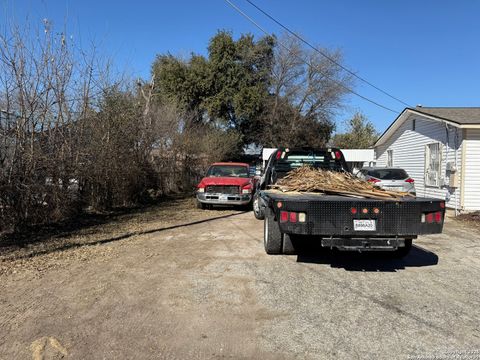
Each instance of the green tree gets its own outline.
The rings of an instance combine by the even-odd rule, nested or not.
[[[256,42],[252,35],[242,35],[238,40],[234,40],[231,33],[226,31],[219,31],[210,41],[208,49],[208,58],[198,55],[193,55],[186,61],[170,55],[163,55],[157,56],[152,69],[156,80],[155,91],[159,98],[165,98],[176,101],[188,111],[197,114],[193,122],[212,122],[227,128],[234,128],[241,131],[245,137],[244,141],[250,142],[252,128],[250,124],[260,115],[268,94],[270,76],[273,59],[274,38],[265,36]]]
[[[337,134],[332,139],[334,146],[346,149],[355,149],[353,148],[362,149],[371,147],[377,139],[379,135],[372,123],[361,113],[358,112],[348,121],[347,131],[345,133]]]
[[[264,146],[324,146],[330,139],[334,126],[334,118],[336,111],[342,107],[344,97],[352,82],[351,76],[342,71],[338,66],[316,52],[303,47],[297,38],[285,35],[280,40],[286,47],[278,45],[275,38],[268,36],[257,40],[251,35],[242,35],[236,41],[228,31],[220,31],[209,41],[208,56],[192,55],[186,60],[168,54],[157,56],[152,68],[155,85],[155,100],[179,103],[188,113],[193,114],[191,126],[202,124],[212,124],[221,129],[233,129],[241,133],[243,145],[254,144]],[[322,49],[338,62],[342,61],[341,52]]]

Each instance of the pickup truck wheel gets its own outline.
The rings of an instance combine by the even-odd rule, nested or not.
[[[292,255],[298,254],[295,248],[293,239],[292,239],[291,235],[287,234],[283,234],[283,241],[282,248],[283,254]]]
[[[408,255],[411,250],[412,246],[412,239],[405,239],[405,246],[403,247],[399,247],[394,253],[394,257],[397,258],[402,258]]]
[[[258,196],[254,196],[253,203],[253,210],[255,218],[259,220],[263,220],[265,217],[265,213],[264,209],[261,205],[261,201],[259,200]]]
[[[272,215],[270,210],[266,215],[264,221],[264,244],[265,250],[267,254],[281,254],[283,249],[282,248],[282,234],[279,227],[278,223],[274,219],[273,213]]]
[[[198,209],[202,209],[202,210],[206,209],[206,204],[203,203],[197,200],[196,205],[196,206]]]

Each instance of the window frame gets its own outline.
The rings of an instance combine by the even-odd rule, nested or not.
[[[424,182],[427,187],[441,188],[442,184],[441,183],[442,162],[443,150],[441,142],[433,142],[425,145],[425,152],[424,175]],[[435,157],[431,156],[436,153]]]
[[[394,166],[393,155],[393,149],[388,149],[387,152],[387,160],[386,167],[392,167]]]

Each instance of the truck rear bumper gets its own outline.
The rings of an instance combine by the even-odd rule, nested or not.
[[[401,247],[405,247],[405,239],[401,238],[332,238],[322,238],[321,243],[322,247],[336,248],[340,250],[353,251],[351,250],[366,251],[394,251]]]
[[[214,205],[246,205],[250,203],[252,199],[252,194],[228,194],[206,193],[197,193],[197,200],[202,203]]]

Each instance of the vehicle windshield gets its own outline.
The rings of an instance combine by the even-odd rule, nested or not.
[[[235,165],[214,165],[209,168],[207,173],[207,177],[238,177],[249,178],[249,170],[247,166]]]
[[[408,178],[408,176],[404,169],[377,169],[376,170],[372,170],[368,171],[368,175],[375,178],[382,180],[403,180]]]

